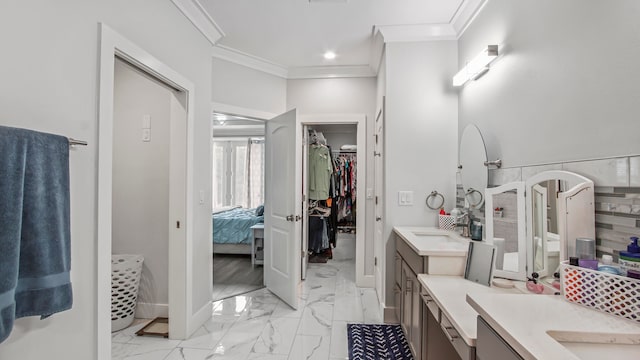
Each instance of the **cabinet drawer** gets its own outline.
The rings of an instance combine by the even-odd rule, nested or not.
[[[423,288],[421,292],[421,297],[426,307],[431,313],[437,322],[440,322],[440,311],[438,306],[429,293]]]
[[[264,228],[260,227],[262,228],[254,228],[253,230],[255,239],[256,238],[264,238]]]
[[[440,325],[445,335],[451,342],[456,351],[462,360],[466,360],[475,359],[475,348],[467,345],[445,314],[441,313],[441,318]]]
[[[396,235],[395,234],[396,242],[396,249],[404,261],[413,271],[414,273],[419,274],[425,273],[424,269],[423,258],[410,248],[410,247],[403,239]]]

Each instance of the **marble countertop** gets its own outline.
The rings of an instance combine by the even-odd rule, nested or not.
[[[599,359],[615,357],[626,359],[637,358],[640,353],[640,324],[567,302],[560,296],[554,296],[530,294],[500,294],[484,292],[469,292],[466,297],[468,304],[479,314],[525,359]],[[562,344],[555,339],[563,340]]]
[[[466,256],[470,239],[462,237],[457,233],[452,231],[444,230],[432,227],[394,227],[393,230],[399,236],[420,256]]]
[[[467,303],[466,298],[467,294],[486,294],[490,295],[497,294],[516,293],[521,294],[522,290],[518,288],[513,288],[509,289],[494,287],[489,287],[467,280],[460,276],[450,276],[419,274],[418,280],[431,296],[443,313],[449,320],[458,332],[467,345],[471,346],[475,346],[477,335],[477,317],[478,313]]]

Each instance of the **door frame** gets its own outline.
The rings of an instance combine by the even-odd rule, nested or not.
[[[169,274],[169,298],[170,336],[174,339],[185,339],[204,321],[210,316],[210,306],[202,307],[209,312],[199,310],[197,314],[193,314],[193,280],[192,267],[188,265],[188,259],[192,259],[193,237],[193,157],[195,88],[193,83],[135,44],[119,34],[103,23],[99,23],[100,38],[98,138],[98,182],[97,235],[96,256],[97,268],[96,291],[97,315],[97,360],[111,360],[111,331],[110,306],[112,234],[112,182],[113,160],[114,68],[115,56],[123,58],[143,71],[173,87],[186,93],[187,101],[186,142],[185,211],[182,215],[185,229],[180,242],[171,241],[169,245],[168,265],[171,270]]]
[[[388,317],[385,317],[385,282],[386,262],[384,254],[384,244],[383,240],[384,226],[384,198],[384,183],[385,179],[384,166],[384,157],[386,154],[384,146],[385,98],[383,95],[380,109],[376,113],[376,117],[373,123],[373,136],[375,140],[373,145],[374,157],[373,155],[374,179],[374,213],[372,218],[374,219],[373,231],[374,251],[374,258],[378,260],[374,262],[375,286],[381,313],[386,322]],[[381,231],[380,236],[377,232],[380,225]],[[380,126],[382,134],[377,133]],[[381,220],[376,219],[380,216]]]
[[[303,129],[306,126],[339,124],[350,125],[356,125],[357,129],[357,169],[359,189],[356,196],[358,207],[356,218],[356,285],[359,287],[366,287],[371,288],[375,287],[375,283],[374,274],[367,275],[365,272],[365,256],[367,243],[365,243],[366,221],[366,189],[367,185],[366,178],[366,153],[367,149],[366,134],[366,122],[367,116],[364,114],[307,114],[298,116],[298,121]],[[303,200],[303,208],[306,208],[308,199]]]

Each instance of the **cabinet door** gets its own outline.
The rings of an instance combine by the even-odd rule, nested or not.
[[[459,360],[460,358],[453,345],[444,333],[439,322],[430,311],[426,311],[427,315],[427,331],[429,335],[427,339],[427,345],[426,349],[427,355],[426,359],[433,360]]]
[[[394,270],[394,274],[395,282],[399,285],[397,286],[401,286],[401,281],[402,281],[401,277],[402,265],[402,258],[398,252],[396,252],[394,259],[395,263]]]
[[[476,360],[522,360],[522,358],[506,343],[502,337],[498,334],[478,315],[477,323]]]
[[[401,325],[407,338],[408,342],[410,339],[412,308],[412,301],[413,283],[408,275],[411,273],[411,270],[404,261],[402,264],[402,286],[401,301],[402,305],[401,310]]]
[[[401,298],[402,290],[399,284],[395,284],[394,287],[394,295],[395,311],[395,315],[398,322],[399,324],[401,321],[401,310],[402,296]]]
[[[410,343],[414,351],[415,358],[419,358],[422,352],[421,346],[422,334],[421,328],[422,312],[422,303],[420,295],[420,285],[415,274],[410,272],[410,278],[413,284],[413,290],[411,294],[412,302],[410,333]]]
[[[421,360],[427,360],[428,358],[427,353],[428,355],[428,342],[429,338],[428,325],[428,316],[429,310],[424,300],[421,305],[422,309],[421,320],[420,324],[421,328],[421,354],[415,358]]]

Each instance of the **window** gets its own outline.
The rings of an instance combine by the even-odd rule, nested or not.
[[[212,191],[214,208],[239,205],[246,208],[253,208],[263,204],[264,200],[264,138],[236,138],[230,139],[214,138],[213,145],[213,178]]]

